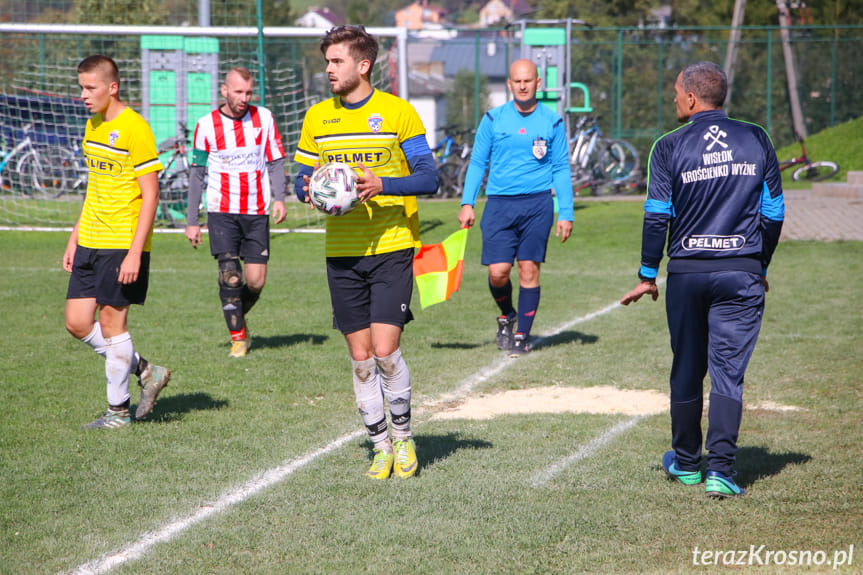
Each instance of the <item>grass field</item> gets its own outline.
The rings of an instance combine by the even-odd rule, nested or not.
[[[432,419],[440,406],[505,390],[559,386],[666,391],[671,357],[662,301],[643,301],[629,308],[609,307],[635,284],[640,251],[641,202],[579,202],[573,239],[561,247],[552,237],[534,333],[545,338],[529,357],[507,360],[494,344],[495,309],[479,262],[480,232],[471,231],[462,288],[450,301],[421,311],[414,295],[416,321],[407,326],[402,348],[412,374],[419,473],[414,479],[374,482],[363,477],[371,453],[354,402],[345,343],[332,328],[321,234],[274,234],[268,287],[248,319],[254,342],[249,357],[232,361],[217,296],[216,267],[206,248],[193,251],[182,234],[156,235],[148,305],[132,310],[129,323],[136,348],[152,361],[171,367],[174,375],[149,420],[115,432],[84,432],[78,428],[105,409],[103,360],[62,328],[67,276],[60,267],[66,233],[0,232],[0,295],[5,340],[0,357],[0,563],[1,573],[91,572],[189,574],[354,573],[716,573],[742,568],[722,565],[705,566],[705,550],[729,552],[763,548],[753,561],[758,573],[831,571],[841,552],[855,551],[837,573],[862,571],[863,495],[860,485],[863,319],[859,305],[863,276],[863,243],[783,242],[775,256],[761,337],[747,375],[746,404],[770,402],[801,408],[796,411],[746,410],[743,418],[738,469],[747,497],[722,503],[704,498],[703,486],[687,488],[667,481],[658,463],[670,440],[668,413],[637,418],[616,413],[503,415],[492,419]],[[435,243],[457,229],[455,201],[421,204],[423,243]],[[788,565],[792,550],[824,563],[805,569]]]

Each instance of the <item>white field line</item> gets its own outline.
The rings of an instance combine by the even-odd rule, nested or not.
[[[292,474],[320,457],[337,449],[346,443],[365,434],[365,430],[361,429],[340,437],[323,447],[312,451],[283,465],[261,473],[242,485],[227,492],[212,504],[202,505],[199,511],[187,517],[176,520],[155,531],[143,534],[137,541],[129,543],[119,550],[78,566],[72,573],[79,575],[94,575],[108,573],[114,568],[127,562],[138,559],[156,544],[168,541],[192,526],[241,502],[263,490],[282,481]],[[520,359],[504,360],[498,359],[462,381],[453,392],[443,395],[438,400],[428,401],[417,411],[428,411],[441,404],[460,400],[481,383],[490,379],[517,361],[523,361],[533,356],[529,355]],[[621,432],[635,424],[641,418],[637,416],[618,424],[563,461],[582,459],[591,455]],[[614,303],[599,310],[560,325],[551,332],[534,339],[535,344],[560,333],[564,330],[610,312],[619,307],[620,303]],[[549,478],[557,472],[558,462],[550,471]],[[616,431],[622,424],[627,427]]]
[[[592,456],[600,449],[609,443],[619,435],[634,426],[641,420],[643,416],[634,416],[619,422],[586,444],[581,446],[573,453],[559,460],[546,469],[534,476],[530,482],[533,487],[542,487],[558,474],[572,464],[582,459],[588,458]]]
[[[112,554],[93,560],[76,568],[72,573],[79,575],[93,575],[106,573],[125,562],[138,559],[156,544],[168,541],[185,530],[213,515],[219,514],[235,504],[240,503],[259,492],[281,481],[293,473],[320,457],[365,434],[365,429],[360,430],[344,435],[322,448],[312,451],[301,457],[290,461],[284,465],[263,472],[246,483],[224,494],[215,502],[209,505],[202,505],[199,511],[190,516],[173,522],[156,531],[145,533],[135,542]]]

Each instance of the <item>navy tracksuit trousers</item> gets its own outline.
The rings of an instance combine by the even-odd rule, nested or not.
[[[719,271],[692,273],[668,273],[666,307],[673,357],[670,380],[671,400],[672,446],[678,457],[681,470],[693,471],[700,468],[702,445],[701,423],[703,402],[703,380],[708,371],[712,383],[705,448],[708,452],[708,469],[730,475],[734,464],[742,412],[742,398],[744,375],[758,337],[764,305],[764,287],[759,275],[741,271]]]

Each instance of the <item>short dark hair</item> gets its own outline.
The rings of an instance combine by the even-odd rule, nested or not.
[[[703,61],[686,66],[681,73],[681,85],[684,91],[693,93],[698,99],[716,108],[722,108],[727,95],[727,77],[723,70],[714,62]]]
[[[328,48],[333,45],[344,43],[348,45],[348,50],[352,58],[357,61],[368,60],[373,67],[375,65],[379,48],[377,40],[372,35],[367,32],[363,26],[353,26],[347,25],[331,28],[324,36],[321,41],[320,51],[325,55]]]
[[[227,78],[230,73],[234,73],[240,76],[241,80],[247,81],[252,80],[253,76],[251,72],[248,68],[241,66],[233,66],[225,75],[225,83],[227,82]]]
[[[114,60],[107,56],[100,54],[96,54],[87,57],[78,64],[77,73],[91,73],[98,70],[108,77],[110,82],[116,83],[119,88],[120,82],[120,76],[118,67]]]

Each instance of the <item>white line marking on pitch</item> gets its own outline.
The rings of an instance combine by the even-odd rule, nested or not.
[[[263,490],[280,482],[298,470],[320,457],[365,434],[365,429],[360,430],[344,435],[325,446],[275,468],[265,471],[241,486],[229,491],[210,505],[205,505],[195,514],[168,524],[156,531],[145,533],[135,542],[130,543],[118,551],[90,561],[77,567],[72,573],[79,575],[94,575],[108,573],[114,568],[128,561],[140,559],[153,545],[168,541],[190,527],[241,502]],[[502,361],[496,359],[493,363],[462,381],[456,390],[420,407],[427,410],[442,402],[456,400],[466,395],[479,384],[490,379],[518,360]],[[605,314],[619,307],[620,303],[614,303],[599,310],[560,325],[551,332],[534,340],[534,345],[571,327]],[[630,427],[640,419],[636,417],[628,420]],[[591,451],[577,458],[590,456],[598,447],[594,447]],[[603,441],[607,443],[620,432],[618,431]],[[616,427],[603,434],[600,439],[613,432]],[[592,442],[573,455],[588,449]]]
[[[579,448],[573,453],[556,462],[548,468],[534,476],[531,481],[531,484],[536,487],[540,487],[546,484],[556,475],[572,464],[578,461],[592,456],[600,449],[609,443],[619,435],[637,424],[642,418],[642,416],[635,416],[619,422],[607,430],[602,434]]]
[[[73,573],[81,575],[90,575],[103,574],[128,561],[138,559],[157,543],[165,542],[192,526],[211,516],[222,512],[234,505],[279,482],[316,459],[340,447],[344,444],[365,434],[365,430],[361,429],[352,433],[344,435],[324,447],[311,452],[282,466],[268,470],[239,487],[223,495],[213,504],[204,506],[195,514],[167,525],[157,531],[145,533],[138,541],[129,545],[117,552],[91,561],[78,567]]]

